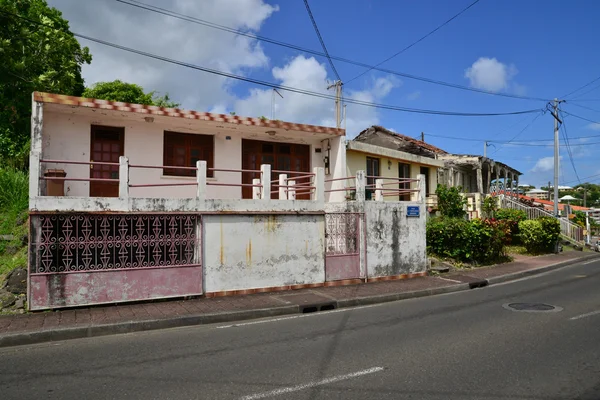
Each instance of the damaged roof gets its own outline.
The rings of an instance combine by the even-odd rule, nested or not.
[[[401,151],[421,156],[432,158],[436,158],[436,154],[448,154],[446,151],[430,144],[399,133],[394,132],[380,126],[374,125],[362,131],[353,141],[362,142]]]

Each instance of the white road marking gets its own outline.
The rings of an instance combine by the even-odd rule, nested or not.
[[[596,259],[592,259],[594,260],[591,260],[581,264],[582,265],[586,265],[598,262],[600,260]]]
[[[595,311],[580,315],[570,318],[570,320],[576,320],[584,318],[595,315],[600,314],[600,310],[596,311]]]
[[[456,283],[464,283],[464,282],[457,280],[446,278],[438,276],[437,278],[447,281],[453,282]]]
[[[285,317],[273,318],[265,320],[261,320],[243,323],[224,325],[214,327],[220,329],[253,325],[274,322],[308,317],[325,315],[327,314],[343,312],[374,307],[381,306],[388,303],[381,303],[379,304],[375,304],[363,306],[347,308],[342,308],[329,311],[314,313],[302,314]]]
[[[351,379],[378,372],[379,372],[385,369],[382,367],[375,367],[344,375],[335,376],[318,381],[309,382],[295,386],[287,387],[274,390],[267,392],[259,393],[242,397],[241,400],[250,400],[261,399],[299,391],[315,387]]]

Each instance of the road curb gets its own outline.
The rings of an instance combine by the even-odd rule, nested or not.
[[[600,255],[594,254],[588,256],[580,257],[576,259],[569,260],[533,269],[502,275],[496,277],[492,277],[487,279],[489,285],[493,285],[518,279],[529,276],[543,273],[558,269],[567,266],[585,261],[596,258],[600,259]]]
[[[154,330],[254,319],[302,313],[302,308],[298,305],[288,305],[279,307],[242,311],[193,315],[189,316],[139,321],[130,321],[118,323],[47,330],[0,335],[0,347],[8,347],[74,339],[86,338]],[[362,306],[436,295],[464,291],[472,289],[472,283],[461,283],[437,288],[340,300],[332,300],[337,308],[344,308]],[[600,260],[600,255],[593,254],[589,256],[573,259],[534,269],[493,277],[483,280],[489,285],[501,283],[554,270],[563,267],[596,258]]]

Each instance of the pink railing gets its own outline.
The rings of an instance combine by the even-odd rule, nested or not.
[[[349,186],[351,187],[347,187],[339,189],[333,189],[325,190],[325,193],[329,193],[343,191],[351,191],[356,190],[356,186]],[[352,177],[334,178],[325,180],[326,184],[328,182],[333,182],[342,181],[353,180],[357,178],[354,176],[350,176]]]
[[[400,196],[400,195],[413,193],[417,193],[421,190],[419,188],[415,189],[399,188],[388,188],[384,186],[397,185],[399,186],[403,184],[410,186],[410,183],[417,182],[418,184],[419,180],[418,179],[406,178],[398,178],[375,176],[367,176],[368,179],[373,181],[376,183],[367,184],[365,187],[368,189],[374,190],[375,193],[379,192],[382,197]],[[381,182],[378,186],[378,181]],[[384,182],[386,181],[392,181],[390,182]]]
[[[71,181],[94,182],[119,182],[119,178],[78,178],[42,176],[39,179],[49,181]],[[69,161],[63,160],[41,159],[39,163],[46,163],[76,165],[89,165],[91,166],[96,165],[119,166],[119,163],[104,162],[82,161]]]

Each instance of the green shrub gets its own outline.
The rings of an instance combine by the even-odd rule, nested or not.
[[[560,235],[560,224],[557,219],[550,217],[542,217],[535,220],[526,220],[519,223],[520,238],[523,244],[529,253],[546,253],[554,251],[558,239]]]
[[[467,260],[471,258],[470,247],[469,222],[461,218],[454,218],[436,217],[428,220],[426,232],[427,248],[428,252],[443,258],[450,258],[461,261]]]
[[[464,210],[464,206],[468,201],[463,197],[461,192],[462,188],[460,187],[448,187],[444,185],[438,184],[436,191],[438,206],[439,211],[443,217],[454,218],[463,218],[466,214]]]
[[[485,220],[475,219],[470,221],[460,218],[451,218],[439,217],[430,219],[427,223],[427,249],[428,253],[444,258],[450,258],[456,261],[463,262],[488,263],[498,260],[504,253],[504,248],[510,237],[509,229],[505,223],[493,220]]]
[[[513,240],[519,233],[519,223],[527,219],[527,215],[525,211],[521,210],[511,209],[500,209],[495,212],[496,219],[500,221],[505,221],[508,225],[510,229]]]
[[[483,212],[485,218],[494,218],[496,213],[498,209],[498,202],[496,197],[490,196],[485,198],[484,199],[482,203],[482,214]]]

